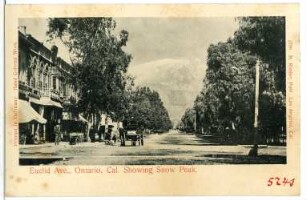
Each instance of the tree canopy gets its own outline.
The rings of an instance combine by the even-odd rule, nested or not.
[[[286,125],[285,118],[285,50],[285,19],[282,17],[243,17],[238,19],[239,23],[239,28],[235,33],[233,38],[229,38],[226,42],[220,42],[217,44],[211,44],[207,51],[207,68],[203,83],[203,89],[196,99],[193,107],[197,120],[196,124],[198,130],[203,128],[205,133],[219,134],[223,135],[226,129],[231,129],[236,135],[237,143],[242,142],[244,143],[249,141],[253,132],[254,115],[255,75],[255,64],[258,59],[260,62],[260,80],[259,103],[259,125],[261,137],[266,141],[269,139],[275,143],[279,142],[280,135],[284,134]],[[188,109],[185,114],[189,112]],[[187,122],[182,121],[183,124]]]
[[[285,17],[241,17],[243,18],[238,18],[239,22],[239,29],[235,33],[234,41],[238,48],[242,51],[248,51],[252,54],[258,56],[264,63],[268,64],[268,70],[275,72],[275,82],[274,86],[276,90],[285,91],[285,71],[286,69],[285,64],[286,60],[285,51]]]
[[[125,120],[126,118],[126,123],[130,123],[132,121],[137,121],[138,125],[143,128],[158,131],[166,131],[172,128],[172,124],[168,113],[159,95],[159,93],[147,87],[138,87],[131,92],[130,98],[129,105],[127,110]]]
[[[123,48],[127,43],[129,33],[123,29],[119,35],[114,35],[114,30],[116,26],[116,22],[111,18],[53,18],[49,20],[49,29],[46,34],[51,38],[49,39],[58,38],[69,48],[71,60],[73,68],[69,81],[77,88],[79,95],[79,99],[78,106],[80,110],[86,114],[98,114],[102,112],[115,113],[124,107],[124,103],[123,99],[128,77],[127,72],[127,68],[133,56],[124,52]]]

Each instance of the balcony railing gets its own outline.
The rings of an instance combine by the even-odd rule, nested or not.
[[[20,81],[19,84],[19,91],[25,92],[29,92],[30,90],[30,86],[29,86],[24,82]]]
[[[61,101],[60,94],[61,93],[57,90],[53,89],[51,89],[50,98],[53,100],[57,101]]]
[[[20,81],[19,84],[19,93],[20,93],[26,96],[27,98],[27,96],[32,97],[38,99],[40,99],[41,95],[41,92],[37,89],[34,88],[30,86],[24,82]]]
[[[74,95],[65,95],[64,92],[60,92],[59,90],[53,89],[48,90],[48,89],[41,90],[34,88],[30,86],[24,82],[20,81],[19,84],[19,94],[24,98],[28,99],[28,97],[39,99],[43,96],[45,97],[49,97],[54,100],[60,102],[64,102],[65,100],[69,100],[73,102],[76,102],[76,96]]]
[[[40,99],[41,95],[40,91],[36,89],[32,88],[32,90],[29,94],[29,96],[37,99]]]

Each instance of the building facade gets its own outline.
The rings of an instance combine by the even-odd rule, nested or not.
[[[26,136],[28,143],[31,139],[34,142],[51,142],[55,140],[54,132],[54,128],[57,123],[61,123],[63,119],[63,112],[69,113],[71,109],[66,109],[65,106],[69,104],[69,108],[77,102],[77,91],[68,83],[68,79],[71,75],[72,66],[66,62],[61,58],[57,56],[58,52],[58,48],[54,46],[49,49],[29,34],[26,33],[26,27],[19,27],[18,35],[19,39],[19,72],[18,76],[19,84],[19,99],[22,103],[22,107],[19,108],[19,120],[20,137]],[[26,110],[30,110],[33,109],[40,115],[41,119],[37,116],[29,115],[30,112],[25,113]]]

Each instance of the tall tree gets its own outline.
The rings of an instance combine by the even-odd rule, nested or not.
[[[125,88],[127,81],[127,69],[132,57],[123,51],[123,46],[126,45],[128,38],[128,32],[123,29],[117,37],[113,33],[117,23],[111,18],[53,18],[49,20],[49,29],[47,33],[51,39],[56,38],[60,38],[63,43],[67,46],[70,52],[71,62],[75,70],[71,73],[72,77],[70,80],[78,90],[80,99],[78,103],[79,109],[88,116],[101,114],[102,112],[115,113],[122,109],[124,101],[122,101],[124,96]]]
[[[127,111],[127,115],[125,118],[127,124],[135,120],[138,124],[138,126],[147,129],[163,131],[169,130],[172,126],[169,115],[160,98],[158,92],[154,91],[147,87],[137,87],[131,94],[130,104]]]
[[[205,107],[206,107],[204,116],[208,118],[210,124],[207,128],[216,131],[220,134],[223,134],[225,129],[234,127],[239,129],[240,133],[246,134],[247,130],[251,130],[253,123],[254,91],[255,67],[256,60],[254,56],[252,56],[248,53],[244,53],[238,50],[234,44],[229,40],[228,42],[211,45],[208,49],[208,58],[207,63],[208,67],[206,73],[206,84],[204,93],[205,95]]]
[[[285,17],[243,17],[239,19],[239,28],[235,33],[234,37],[226,42],[211,45],[208,49],[207,69],[202,92],[195,101],[194,108],[200,122],[200,126],[204,128],[206,132],[219,133],[224,133],[224,128],[229,127],[235,128],[240,136],[240,141],[247,142],[248,133],[252,133],[254,114],[254,97],[255,63],[257,59],[261,59],[260,70],[259,115],[259,125],[261,136],[267,139],[272,139],[274,143],[279,141],[279,136],[285,133],[286,122],[285,95],[286,97],[285,86]]]
[[[268,64],[268,68],[272,71],[274,71],[276,76],[275,81],[276,81],[275,85],[276,89],[281,91],[285,91],[285,63],[286,59],[285,52],[285,17],[241,17],[243,18],[238,18],[239,22],[239,29],[235,33],[234,41],[237,45],[240,50],[244,51],[248,51],[252,54],[258,56],[263,62]]]
[[[191,133],[189,132],[193,132],[195,128],[196,114],[196,113],[195,109],[191,108],[187,108],[184,114],[181,119],[180,128],[182,130]]]
[[[285,65],[286,61],[285,50],[285,17],[244,17],[238,18],[240,26],[235,34],[234,41],[240,49],[245,52],[249,52],[262,60],[263,64],[260,69],[261,73],[260,82],[260,91],[259,114],[260,126],[262,134],[266,137],[272,139],[272,142],[277,143],[279,142],[279,137],[281,134],[285,134],[286,126],[286,104],[285,106],[286,98],[286,69]]]

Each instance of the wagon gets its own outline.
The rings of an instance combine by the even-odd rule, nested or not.
[[[70,133],[69,136],[69,144],[72,145],[73,145],[83,142],[84,138],[84,134],[82,133],[76,132],[72,132],[74,133]]]
[[[143,146],[144,144],[144,137],[142,131],[138,129],[137,125],[135,124],[129,124],[126,129],[122,129],[120,132],[120,136],[121,146],[125,146],[126,145],[126,141],[131,141],[131,144],[134,146],[136,146],[138,142],[139,147],[140,145]]]

